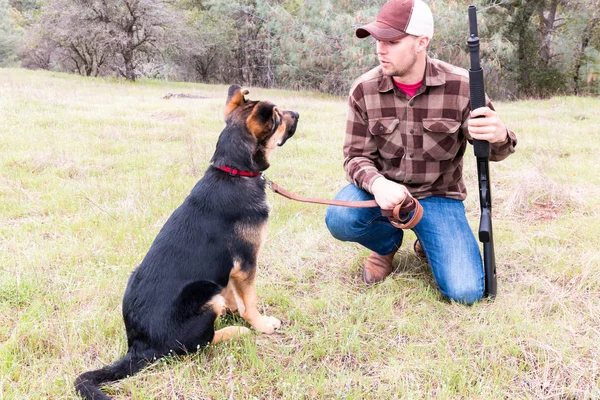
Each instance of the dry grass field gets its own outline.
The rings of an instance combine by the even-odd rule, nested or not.
[[[332,238],[324,225],[324,206],[296,203],[269,193],[272,212],[268,237],[259,265],[257,286],[261,311],[282,319],[282,329],[274,335],[255,335],[208,348],[197,354],[165,360],[104,390],[119,399],[600,399],[600,99],[564,97],[547,100],[496,104],[502,118],[520,137],[517,153],[491,168],[499,294],[494,302],[485,301],[469,307],[444,301],[437,291],[428,267],[411,253],[414,234],[410,231],[396,259],[397,270],[385,283],[367,288],[360,283],[360,271],[368,251]],[[120,311],[121,298],[130,272],[139,263],[166,218],[182,202],[206,168],[223,125],[221,114],[228,87],[151,81],[132,83],[16,69],[0,69],[0,399],[73,399],[73,379],[80,373],[115,361],[126,351],[126,344]],[[287,189],[310,197],[331,197],[345,184],[341,150],[346,110],[345,99],[316,94],[251,88],[250,99],[269,99],[301,114],[297,135],[275,153],[267,176]],[[465,169],[470,195],[466,202],[469,219],[476,230],[479,215],[474,157],[467,157]],[[204,98],[162,98],[169,93],[190,93]],[[219,326],[245,323],[235,315],[218,322]]]

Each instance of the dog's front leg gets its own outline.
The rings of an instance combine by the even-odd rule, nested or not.
[[[240,314],[253,328],[262,333],[270,334],[280,327],[281,323],[277,318],[261,315],[258,310],[257,305],[257,297],[255,285],[255,267],[252,267],[247,270],[242,270],[241,263],[237,263],[230,274],[228,288],[229,296],[233,295],[238,310]]]
[[[229,312],[234,312],[238,310],[237,301],[234,294],[235,292],[233,286],[232,280],[230,279],[227,286],[222,290],[221,295],[225,298],[226,310],[231,311]]]

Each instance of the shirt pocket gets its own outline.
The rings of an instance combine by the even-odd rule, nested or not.
[[[451,159],[455,157],[460,147],[458,139],[458,132],[462,122],[453,119],[443,118],[427,118],[423,120],[423,158],[429,160],[438,161]]]
[[[400,124],[400,119],[395,117],[387,117],[374,119],[368,121],[369,131],[373,137],[380,155],[384,158],[390,159],[397,158],[401,158],[404,154],[404,147],[402,143],[402,138],[397,128]]]

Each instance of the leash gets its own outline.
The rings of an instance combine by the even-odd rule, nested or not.
[[[391,210],[382,210],[382,215],[388,217],[392,225],[399,229],[411,229],[418,224],[422,217],[423,213],[423,209],[420,203],[415,199],[408,195]],[[272,181],[262,174],[262,178],[265,179],[267,186],[274,192],[288,199],[301,202],[357,208],[364,208],[379,207],[375,200],[359,201],[353,201],[331,200],[302,197],[294,194],[286,190],[276,183]],[[409,214],[412,212],[412,216]]]

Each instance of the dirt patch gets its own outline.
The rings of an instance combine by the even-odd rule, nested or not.
[[[561,213],[561,206],[558,204],[550,202],[542,203],[543,202],[534,203],[529,212],[529,216],[532,220],[544,222],[547,221],[551,221],[559,218]]]
[[[163,97],[163,99],[180,98],[200,99],[206,99],[209,97],[199,95],[184,93],[169,93]]]
[[[184,114],[180,112],[168,112],[164,111],[162,112],[158,112],[151,114],[152,117],[156,119],[168,121],[172,120],[176,120],[184,117]]]

